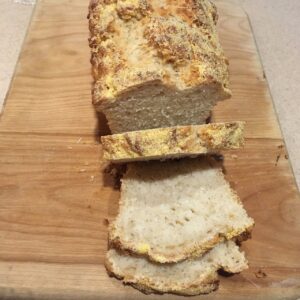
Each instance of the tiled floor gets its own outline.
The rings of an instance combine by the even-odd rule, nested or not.
[[[267,77],[287,146],[289,154],[299,187],[300,185],[300,159],[300,136],[300,66],[300,14],[300,0],[238,0],[249,16],[253,28],[265,71]],[[25,36],[33,8],[33,5],[25,5],[17,3],[23,1],[4,0],[0,0],[0,28],[1,32],[0,39],[0,107],[1,107],[6,95],[23,40]]]

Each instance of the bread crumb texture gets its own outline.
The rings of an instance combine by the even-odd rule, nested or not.
[[[120,205],[119,213],[116,219],[111,225],[109,231],[110,244],[117,248],[147,257],[151,260],[161,263],[177,262],[192,257],[199,257],[219,243],[242,236],[246,238],[253,225],[253,220],[247,214],[240,200],[224,178],[221,169],[212,165],[210,160],[204,157],[200,158],[161,162],[157,161],[149,162],[141,162],[129,164],[127,172],[122,181]]]
[[[130,284],[146,293],[156,292],[163,293],[173,293],[183,295],[192,295],[208,293],[214,290],[218,287],[218,276],[217,271],[221,269],[231,273],[237,273],[247,268],[248,264],[243,252],[240,251],[238,246],[232,241],[218,244],[215,248],[205,254],[203,257],[184,261],[174,264],[159,264],[151,262],[143,257],[129,256],[114,249],[109,250],[106,257],[106,266],[110,274],[122,279],[124,283]]]

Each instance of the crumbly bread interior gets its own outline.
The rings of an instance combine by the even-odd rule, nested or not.
[[[107,260],[106,265],[109,271],[117,277],[123,279],[124,283],[132,284],[136,287],[145,291],[169,292],[174,293],[190,295],[209,292],[213,290],[217,287],[217,272],[220,268],[231,273],[237,273],[247,268],[247,261],[244,254],[234,242],[230,241],[218,244],[217,246],[200,258],[192,260],[187,260],[174,264],[159,264],[151,262],[143,257],[129,256],[119,252],[114,249],[110,249],[107,254]]]
[[[204,157],[195,159],[182,159],[178,161],[154,162],[142,162],[129,164],[127,172],[122,181],[121,196],[119,214],[115,221],[110,227],[109,237],[110,243],[121,249],[148,256],[151,260],[163,263],[168,262],[176,262],[191,257],[201,256],[205,252],[214,247],[217,243],[234,238],[250,230],[253,225],[253,220],[248,216],[239,199],[224,178],[221,169],[212,165],[210,159]]]
[[[229,94],[225,92],[220,84],[201,85],[200,87],[186,91],[182,91],[164,87],[160,84],[152,84],[148,86],[141,86],[129,92],[124,93],[119,99],[114,102],[104,102],[99,107],[105,114],[108,120],[108,124],[113,134],[116,133],[153,128],[168,127],[179,125],[193,125],[205,123],[217,101],[228,98]]]

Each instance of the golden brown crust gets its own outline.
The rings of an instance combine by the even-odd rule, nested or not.
[[[228,123],[221,123],[198,125],[181,126],[130,132],[101,137],[104,159],[113,162],[122,162],[140,160],[175,158],[185,156],[190,156],[217,152],[221,150],[232,149],[236,149],[243,146],[244,139],[243,135],[244,131],[244,122],[232,122]]]
[[[180,90],[197,87],[202,84],[220,83],[229,96],[228,83],[228,70],[226,60],[218,39],[215,26],[217,18],[216,8],[209,0],[182,0],[174,1],[166,0],[166,6],[159,0],[92,0],[89,10],[89,17],[91,60],[95,82],[93,97],[94,103],[98,105],[105,101],[113,101],[132,88],[155,81],[167,86]]]
[[[150,260],[154,262],[163,263],[170,263],[179,262],[186,259],[191,258],[195,258],[200,257],[210,250],[216,245],[227,240],[233,239],[239,241],[244,241],[251,237],[251,230],[253,229],[253,225],[250,225],[249,227],[238,230],[230,230],[225,234],[220,234],[215,236],[211,239],[204,243],[199,244],[195,243],[194,245],[182,248],[180,252],[173,252],[172,255],[168,255],[155,251],[150,248],[145,250],[146,249],[140,249],[133,243],[128,242],[123,240],[122,237],[117,234],[113,223],[109,230],[109,245],[124,252],[126,252],[132,255],[137,255],[146,256]]]

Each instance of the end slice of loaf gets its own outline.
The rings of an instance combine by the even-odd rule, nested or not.
[[[116,219],[111,225],[109,231],[110,244],[117,248],[138,254],[148,256],[150,260],[162,263],[177,262],[188,258],[201,256],[220,242],[238,237],[242,235],[245,237],[254,224],[252,219],[247,214],[237,195],[230,187],[224,177],[221,169],[212,165],[206,157],[191,159],[185,159],[161,162],[157,161],[149,162],[140,162],[129,164],[127,172],[122,180],[121,195],[119,213]]]
[[[221,150],[230,149],[236,149],[242,146],[244,141],[244,122],[229,122],[227,123],[217,123],[201,125],[195,125],[171,127],[145,130],[141,131],[135,131],[119,134],[110,135],[101,137],[104,159],[110,161],[117,163],[132,161],[162,159],[183,157],[186,156],[193,156],[201,154],[214,153]]]
[[[224,243],[219,244],[214,248],[202,257],[192,260],[186,260],[182,262],[170,264],[159,264],[151,262],[143,257],[137,257],[125,255],[119,252],[114,249],[110,249],[107,254],[106,261],[106,267],[109,273],[124,281],[124,283],[133,285],[136,288],[146,293],[158,292],[159,293],[173,293],[183,295],[194,295],[208,293],[218,288],[218,277],[217,272],[220,268],[231,273],[237,273],[247,268],[247,261],[244,254],[234,242],[229,241]]]

